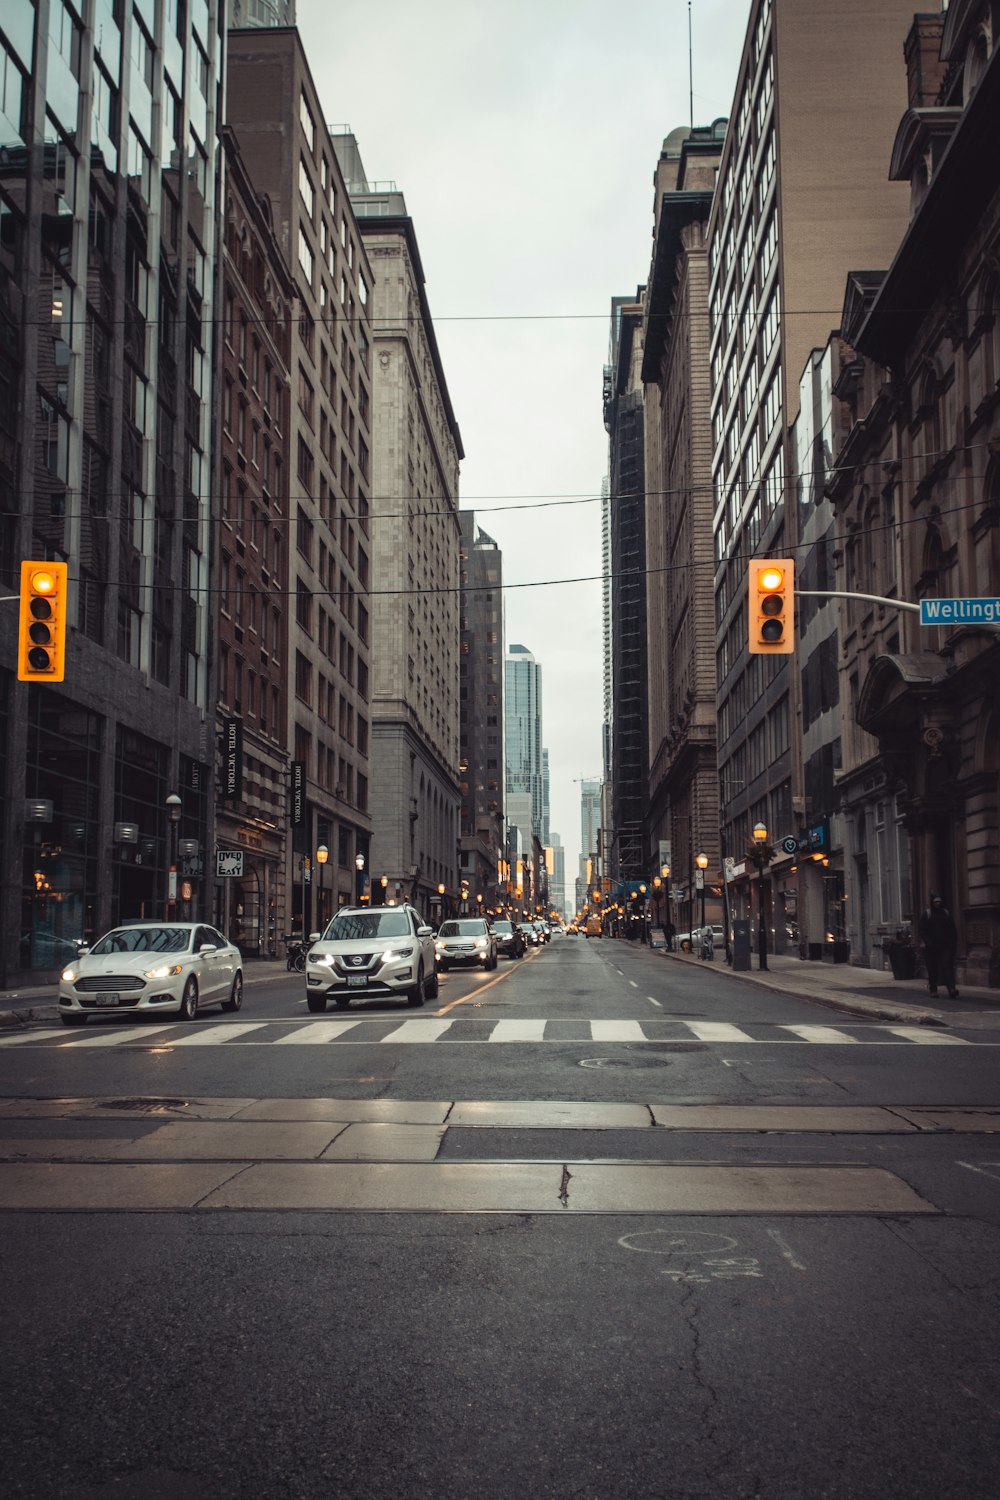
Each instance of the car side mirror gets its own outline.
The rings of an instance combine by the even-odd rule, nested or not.
[[[308,941],[311,943],[317,942],[321,940],[321,933],[317,932],[309,933]]]
[[[204,943],[199,946],[199,953],[213,953],[218,951],[216,944]]]
[[[87,955],[90,951],[89,946],[83,945],[78,947],[77,952],[77,956],[80,957]]]
[[[429,926],[424,925],[419,927],[417,930],[418,937],[424,938],[434,936],[434,930]]]

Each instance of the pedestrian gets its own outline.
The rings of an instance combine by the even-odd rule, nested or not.
[[[674,942],[676,934],[676,929],[674,925],[671,921],[667,920],[663,925],[663,930],[666,947],[668,951],[674,951]]]
[[[919,926],[920,935],[923,942],[930,996],[937,996],[939,981],[946,985],[949,997],[954,998],[959,994],[955,982],[955,960],[958,936],[956,926],[940,895],[932,893],[929,906],[922,915]]]

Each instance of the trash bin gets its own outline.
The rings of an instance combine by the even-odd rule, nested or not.
[[[911,943],[897,941],[889,943],[886,947],[894,980],[911,980],[916,977],[917,965],[917,955],[916,950]]]
[[[733,957],[732,966],[735,971],[742,971],[749,970],[751,966],[751,922],[746,919],[734,919],[733,924]]]

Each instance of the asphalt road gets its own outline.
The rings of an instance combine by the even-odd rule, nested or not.
[[[490,975],[450,973],[423,1011],[371,1002],[318,1018],[306,1012],[300,975],[248,984],[243,1012],[176,1026],[104,1020],[73,1032],[44,1027],[0,1038],[0,1238],[4,1268],[0,1347],[0,1482],[4,1496],[47,1497],[462,1497],[762,1497],[994,1497],[997,1487],[1000,1363],[995,1359],[1000,1228],[1000,1032],[894,1028],[765,991],[619,943],[562,940]],[[95,1208],[101,1193],[143,1192],[152,1179],[183,1195],[192,1173],[209,1174],[182,1210]]]

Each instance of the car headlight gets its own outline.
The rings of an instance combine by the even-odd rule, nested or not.
[[[144,972],[144,977],[148,979],[159,980],[174,976],[181,973],[183,966],[179,964],[163,964]]]
[[[393,962],[413,956],[414,950],[412,946],[389,949],[382,954],[382,963]]]
[[[62,981],[68,983],[74,983],[79,975],[79,969],[71,965],[64,970],[61,975]]]
[[[446,946],[443,941],[438,941],[435,945],[437,952],[443,952]]]
[[[307,954],[308,963],[312,965],[320,965],[330,967],[334,965],[335,960],[333,954],[325,953],[315,955],[311,952]]]
[[[488,944],[488,939],[480,937],[475,940],[475,946],[478,948],[485,948]]]

